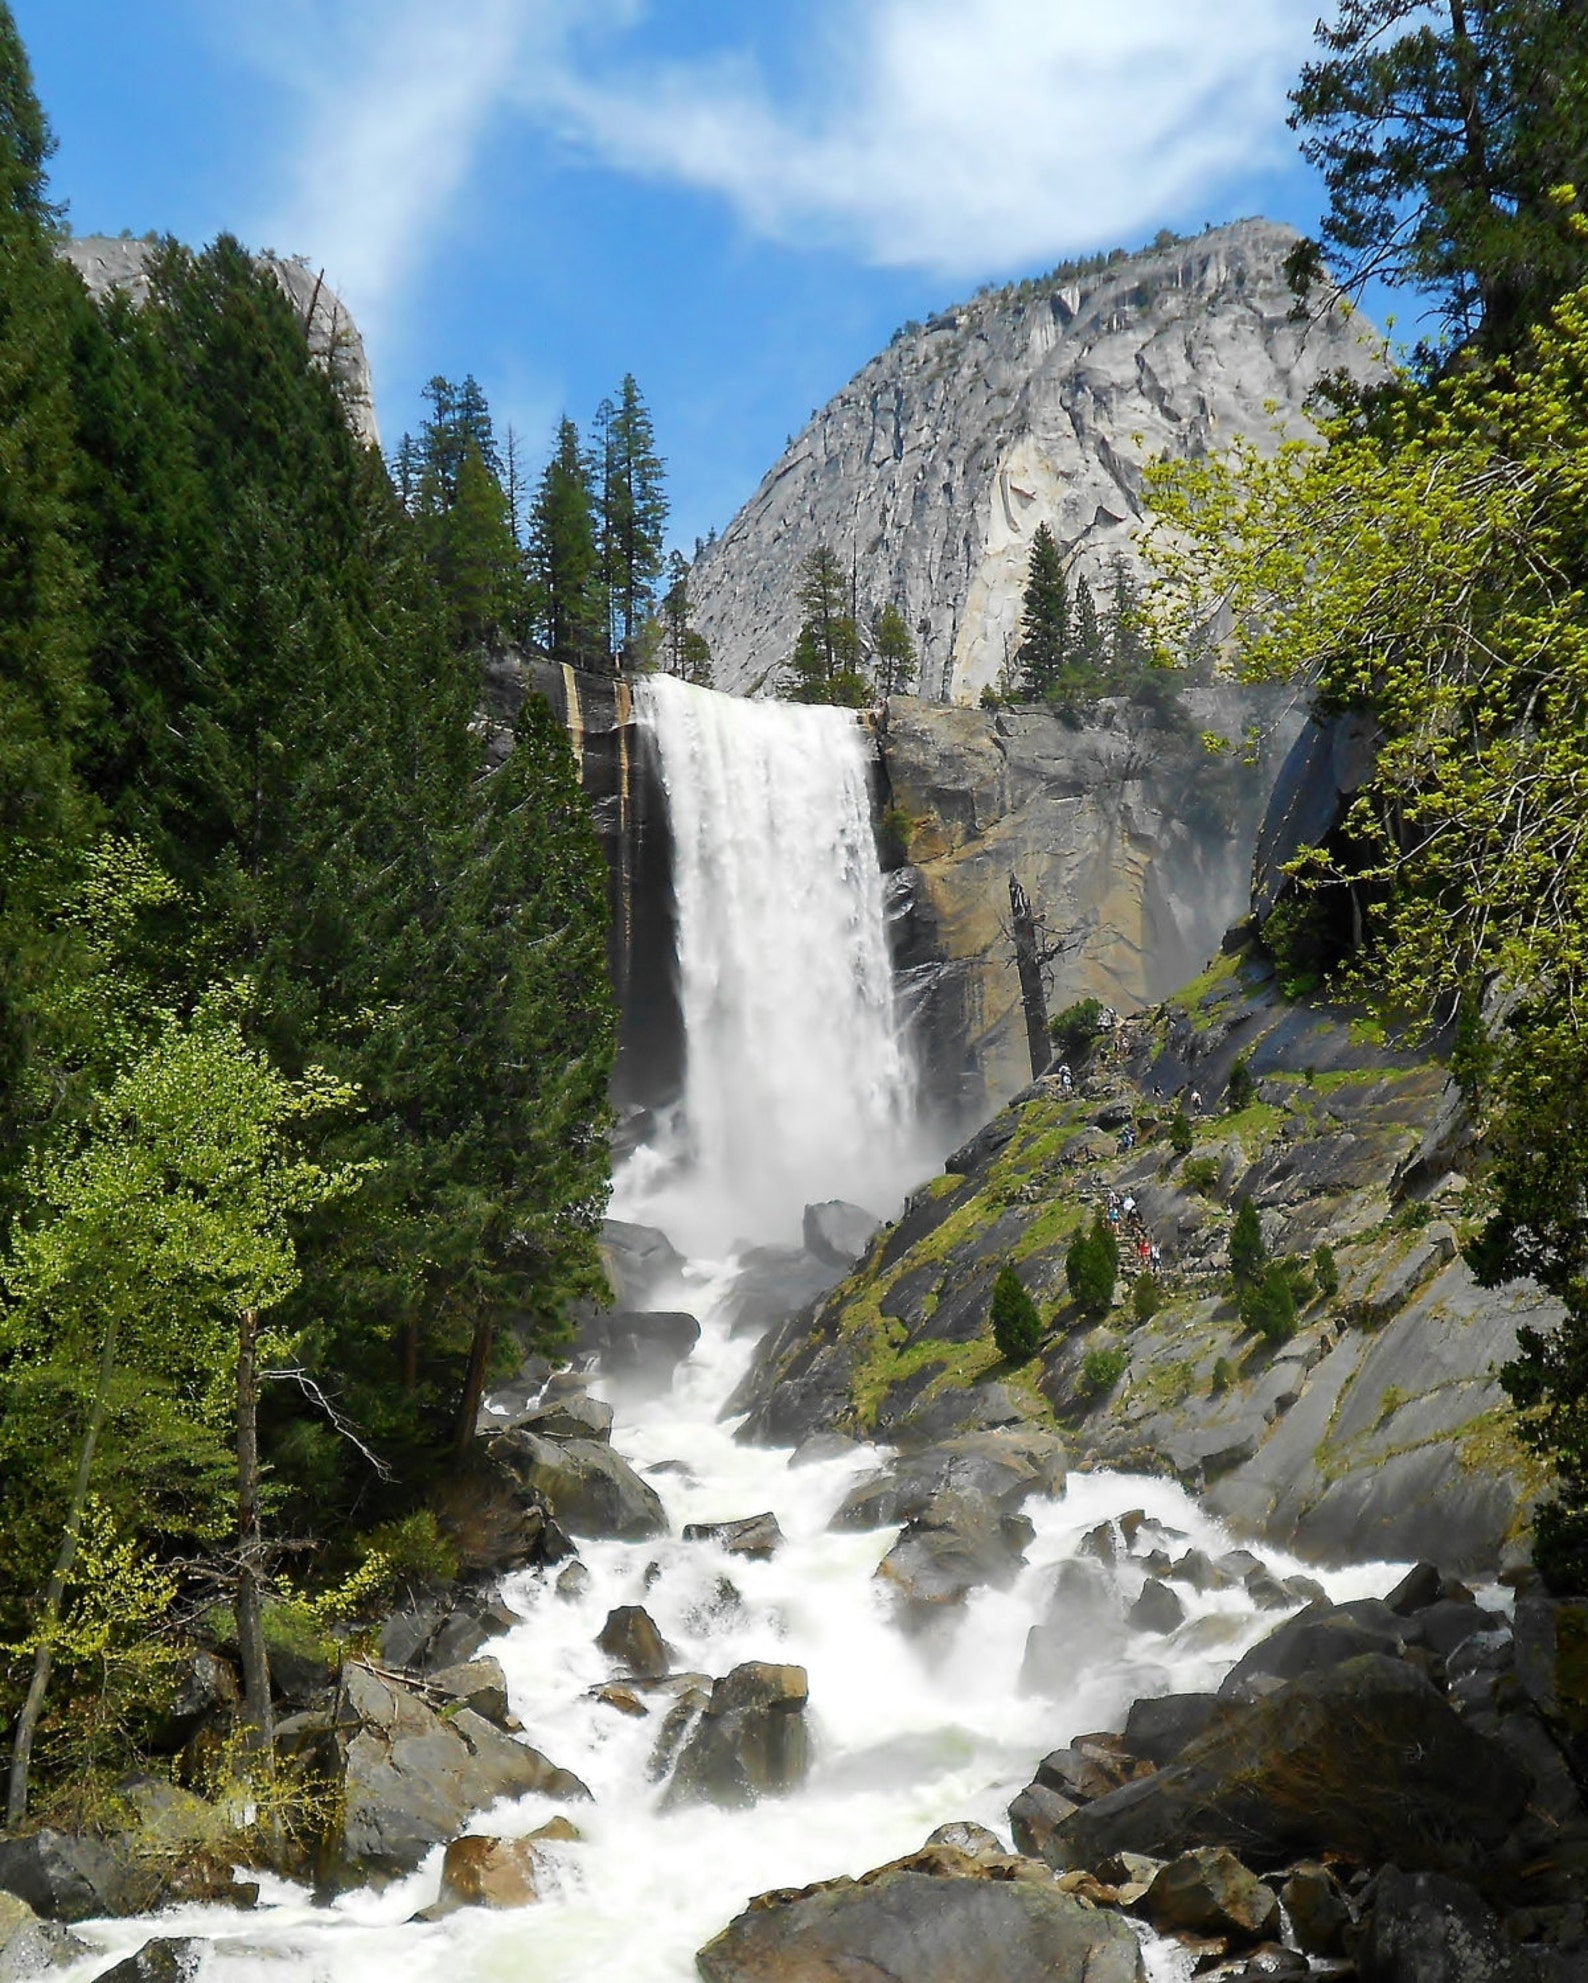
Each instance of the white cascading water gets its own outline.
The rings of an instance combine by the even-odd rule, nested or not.
[[[868,748],[852,711],[746,701],[656,675],[637,686],[636,713],[655,738],[674,843],[679,989],[687,1053],[684,1095],[671,1128],[619,1183],[620,1215],[664,1227],[687,1253],[719,1253],[736,1238],[797,1241],[803,1205],[838,1196],[890,1212],[926,1167],[914,1129],[914,1075],[901,1035],[872,829]]]
[[[1173,1484],[1100,1473],[1072,1476],[1061,1498],[1026,1503],[1037,1532],[1018,1580],[1007,1591],[981,1590],[929,1639],[905,1635],[874,1575],[896,1532],[830,1533],[826,1524],[850,1484],[885,1457],[873,1449],[795,1469],[786,1452],[737,1445],[719,1415],[753,1350],[727,1328],[734,1260],[699,1256],[652,1298],[698,1314],[702,1340],[666,1395],[634,1406],[619,1396],[612,1441],[662,1494],[672,1533],[650,1543],[584,1542],[589,1588],[573,1599],[556,1594],[553,1570],[510,1577],[504,1595],[523,1621],[493,1645],[527,1739],[591,1786],[590,1805],[526,1798],[478,1814],[471,1831],[521,1836],[564,1809],[584,1836],[544,1847],[540,1901],[515,1911],[464,1910],[432,1925],[411,1918],[437,1896],[441,1848],[405,1882],[317,1909],[303,1890],[267,1879],[258,1913],[193,1907],[150,1920],[85,1924],[101,1952],[60,1975],[79,1983],[153,1934],[205,1937],[207,1983],[690,1983],[696,1950],[760,1892],[862,1871],[915,1848],[941,1822],[975,1819],[1008,1836],[1006,1808],[1043,1754],[1081,1732],[1116,1726],[1135,1696],[1214,1687],[1234,1657],[1275,1625],[1237,1586],[1202,1594],[1181,1585],[1186,1620],[1169,1636],[1131,1630],[1126,1615],[1147,1574],[1139,1564],[1086,1562],[1095,1602],[1063,1601],[1064,1656],[1040,1693],[1021,1686],[1028,1630],[1053,1615],[1057,1584],[1089,1529],[1134,1507],[1213,1555],[1232,1539]],[[891,1017],[879,883],[863,814],[864,761],[848,721],[830,712],[736,705],[664,681],[645,692],[663,747],[678,843],[693,1163],[650,1192],[683,1233],[775,1235],[797,1226],[805,1198],[845,1195],[887,1211],[908,1139],[908,1071]],[[677,1668],[719,1675],[750,1658],[802,1664],[809,1674],[813,1764],[802,1791],[740,1812],[697,1805],[665,1813],[647,1767],[667,1702],[634,1719],[593,1696],[616,1673],[595,1643],[609,1609],[643,1603],[675,1651]],[[770,1561],[750,1562],[681,1535],[685,1523],[727,1520],[773,1510],[787,1541]],[[1395,1571],[1372,1564],[1322,1579],[1337,1600],[1384,1590]],[[1157,1980],[1190,1976],[1190,1956],[1152,1941],[1147,1964]],[[1275,1550],[1263,1553],[1281,1576],[1298,1567]]]

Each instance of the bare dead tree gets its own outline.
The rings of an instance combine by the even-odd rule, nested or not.
[[[1043,914],[1035,909],[1013,871],[1008,881],[1011,921],[1004,933],[1013,946],[1020,985],[1033,1080],[1042,1076],[1052,1055],[1048,1034],[1047,989],[1052,964],[1078,941],[1074,929],[1050,937]]]

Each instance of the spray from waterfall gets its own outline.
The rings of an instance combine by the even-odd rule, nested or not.
[[[674,842],[679,994],[686,1040],[685,1087],[671,1124],[620,1178],[616,1211],[665,1226],[680,1246],[716,1254],[735,1239],[796,1239],[805,1203],[840,1196],[887,1214],[930,1164],[917,1138],[914,1069],[902,1035],[887,938],[883,883],[871,828],[868,755],[864,735],[850,711],[736,699],[656,675],[636,690],[636,714],[654,734]]]

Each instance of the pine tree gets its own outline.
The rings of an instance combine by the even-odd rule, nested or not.
[[[1096,1318],[1106,1314],[1112,1305],[1118,1274],[1118,1245],[1113,1232],[1099,1213],[1094,1218],[1091,1228],[1078,1231],[1066,1251],[1065,1266],[1066,1278],[1072,1297],[1083,1314]]]
[[[907,692],[914,681],[916,672],[916,649],[908,625],[898,607],[891,600],[874,617],[872,625],[873,677],[877,694],[881,697]]]
[[[517,629],[523,602],[523,583],[518,551],[512,533],[508,497],[471,440],[460,464],[453,501],[441,521],[435,537],[435,566],[451,612],[455,644],[474,644]]]
[[[624,375],[616,403],[604,401],[597,418],[601,460],[600,527],[603,572],[611,618],[611,643],[615,654],[631,659],[638,631],[654,596],[654,584],[662,570],[662,548],[668,510],[664,490],[664,464],[656,451],[653,422],[632,373]]]
[[[674,550],[668,564],[669,585],[662,599],[661,618],[663,664],[667,672],[701,686],[711,686],[711,667],[709,647],[704,637],[690,625],[689,566],[680,553]]]
[[[1041,523],[1033,537],[1023,601],[1020,644],[1016,656],[1019,691],[1034,698],[1046,697],[1060,681],[1070,650],[1070,604],[1068,586],[1058,546],[1047,524]]]
[[[1267,1260],[1267,1250],[1255,1204],[1249,1195],[1240,1199],[1231,1231],[1229,1250],[1231,1269],[1238,1288],[1256,1282]]]
[[[542,475],[530,512],[528,555],[531,621],[552,660],[578,667],[605,667],[609,661],[606,639],[606,609],[588,467],[574,422],[564,417],[559,426],[556,448]]]
[[[797,599],[803,616],[794,651],[790,658],[784,692],[789,700],[861,707],[868,698],[868,689],[859,667],[859,639],[849,607],[849,583],[835,554],[826,544],[818,544],[803,561]]]
[[[990,1317],[994,1343],[1001,1356],[1011,1363],[1025,1363],[1034,1355],[1041,1342],[1042,1326],[1036,1304],[1012,1267],[1004,1265],[995,1277],[991,1298]]]

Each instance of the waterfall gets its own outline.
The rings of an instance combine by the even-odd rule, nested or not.
[[[793,1239],[805,1202],[839,1195],[886,1214],[926,1168],[915,1134],[914,1069],[901,1035],[887,936],[883,887],[871,827],[868,751],[862,730],[851,711],[737,699],[657,675],[636,690],[636,715],[654,735],[674,841],[678,987],[686,1040],[685,1087],[672,1123],[620,1180],[621,1214],[661,1224],[692,1252],[717,1253],[735,1238]]]

